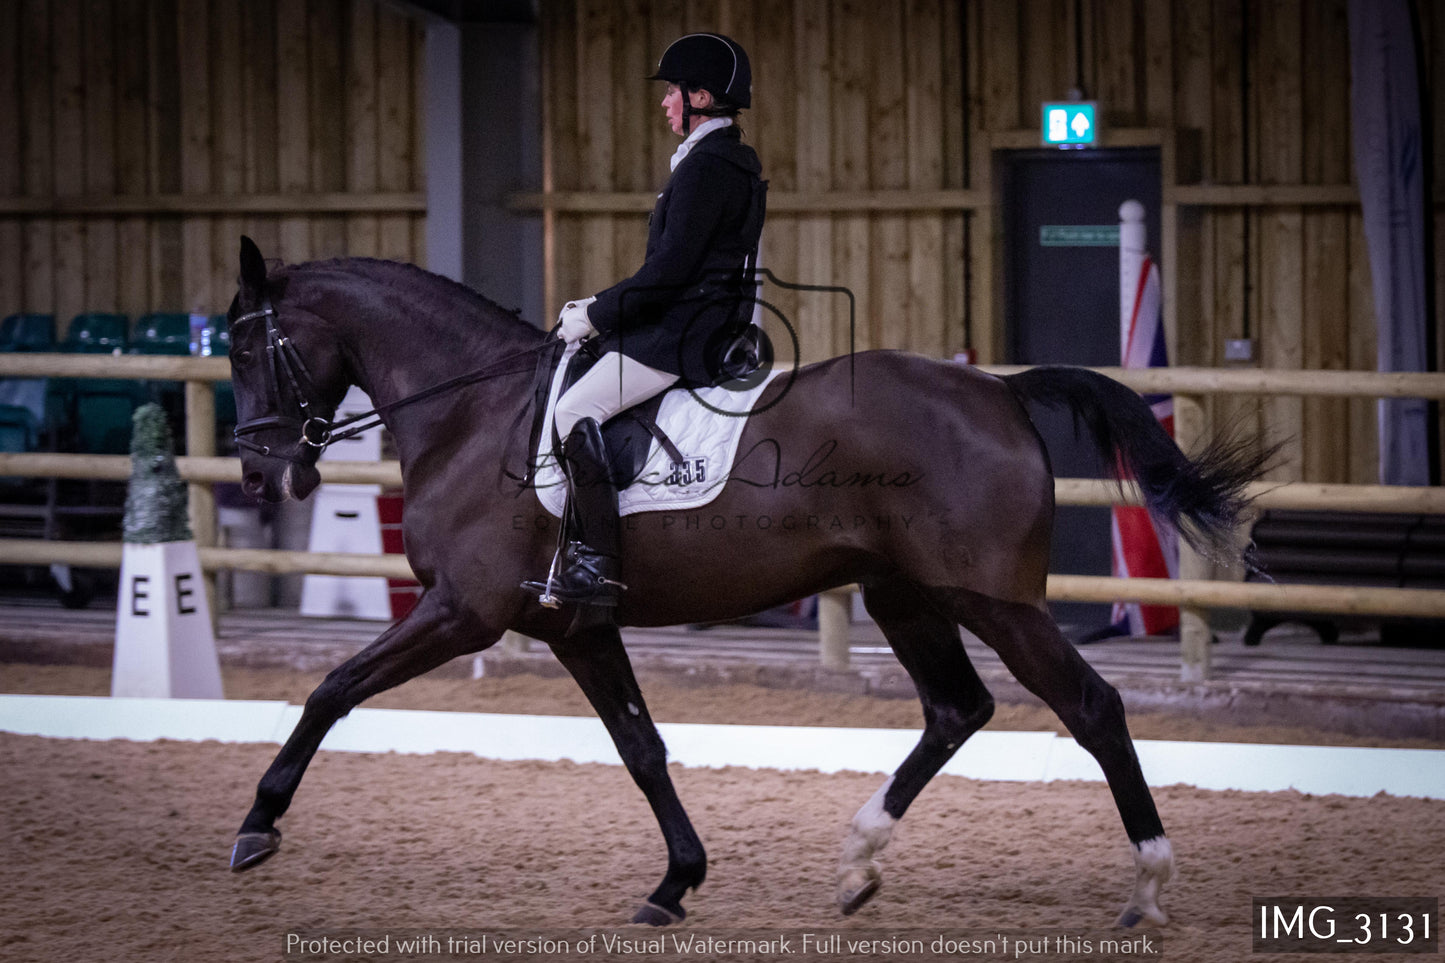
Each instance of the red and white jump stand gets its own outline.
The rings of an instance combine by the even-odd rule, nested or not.
[[[367,554],[402,553],[402,499],[399,493],[384,492],[380,485],[323,484],[316,493],[308,547],[310,551]],[[418,582],[369,576],[307,575],[303,582],[300,610],[303,615],[321,617],[346,617],[390,621],[405,615],[414,605],[421,591]],[[336,443],[322,452],[321,461],[381,461],[381,428],[377,427]],[[370,397],[354,386],[336,411],[339,418],[372,410]]]

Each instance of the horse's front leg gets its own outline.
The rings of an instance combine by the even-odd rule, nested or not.
[[[501,630],[486,631],[472,618],[461,615],[440,593],[432,589],[424,595],[412,612],[391,627],[366,648],[329,673],[308,698],[300,721],[259,783],[254,804],[241,826],[231,854],[231,869],[237,873],[260,864],[280,849],[281,835],[274,823],[287,811],[306,769],[331,727],[364,700],[441,665],[459,655],[486,648],[500,638]]]
[[[608,730],[627,769],[645,795],[660,825],[668,850],[668,869],[661,883],[634,916],[632,922],[657,926],[680,922],[687,915],[680,901],[689,888],[695,889],[703,882],[706,871],[706,853],[675,791],[667,769],[665,746],[648,712],[617,629],[611,625],[594,628],[552,646],[555,655],[576,680]]]

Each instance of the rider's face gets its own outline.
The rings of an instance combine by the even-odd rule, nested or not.
[[[668,83],[661,105],[665,110],[668,124],[675,135],[684,136],[691,131],[683,130],[683,102],[681,90],[676,84]],[[690,92],[691,105],[695,109],[704,109],[712,104],[711,94],[704,90],[694,90]],[[695,116],[690,119],[694,126],[700,119]]]

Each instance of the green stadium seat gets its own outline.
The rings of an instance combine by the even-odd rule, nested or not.
[[[55,319],[53,314],[13,314],[0,321],[0,352],[15,352],[22,351],[45,352],[55,350]]]
[[[47,399],[47,408],[58,412],[57,443],[61,450],[98,454],[123,454],[129,451],[130,416],[135,407],[147,399],[147,392],[141,383],[120,379],[72,379],[55,385],[53,400]],[[112,353],[125,350],[128,344],[129,318],[125,314],[94,312],[77,315],[72,319],[65,338],[58,346],[61,351],[71,353]]]
[[[111,353],[118,350],[123,352],[128,346],[129,319],[127,315],[111,313],[84,313],[72,319],[65,339],[60,346],[62,351],[81,353]]]
[[[131,342],[131,351],[142,354],[187,355],[191,353],[190,315],[179,313],[152,313],[142,316],[138,321]]]
[[[24,406],[0,404],[0,452],[9,453],[20,453],[37,450],[39,437],[38,426],[30,409]],[[30,485],[30,479],[13,476],[0,476],[0,487],[8,491]]]
[[[34,450],[38,443],[39,427],[32,411],[27,407],[18,405],[0,404],[0,452],[22,452]]]
[[[191,352],[191,315],[183,313],[158,313],[147,313],[138,319],[130,343],[130,352],[138,354],[189,356]],[[150,399],[163,407],[174,420],[182,420],[184,412],[184,389],[180,381],[150,381],[145,383]]]
[[[147,389],[142,382],[120,379],[85,379],[75,383],[73,408],[74,444],[79,451],[89,454],[129,454],[133,414],[135,409],[149,400]]]

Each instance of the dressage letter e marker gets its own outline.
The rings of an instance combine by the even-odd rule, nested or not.
[[[189,586],[194,576],[189,571],[174,576],[176,607],[177,615],[191,615],[199,612],[194,603],[187,603],[186,599],[194,597],[196,592]],[[142,600],[150,599],[148,591],[150,575],[135,575],[131,581],[131,614],[136,617],[145,618],[151,615],[150,609],[141,609]]]
[[[198,554],[194,541],[145,544],[126,543],[122,559],[122,596],[118,601],[116,640],[112,678],[112,696],[159,698],[223,698],[221,680],[208,601],[202,586]]]
[[[150,614],[148,610],[142,610],[140,606],[141,600],[150,598],[148,594],[141,589],[149,584],[149,577],[137,575],[132,580],[132,597],[131,614],[137,617],[146,617]]]

